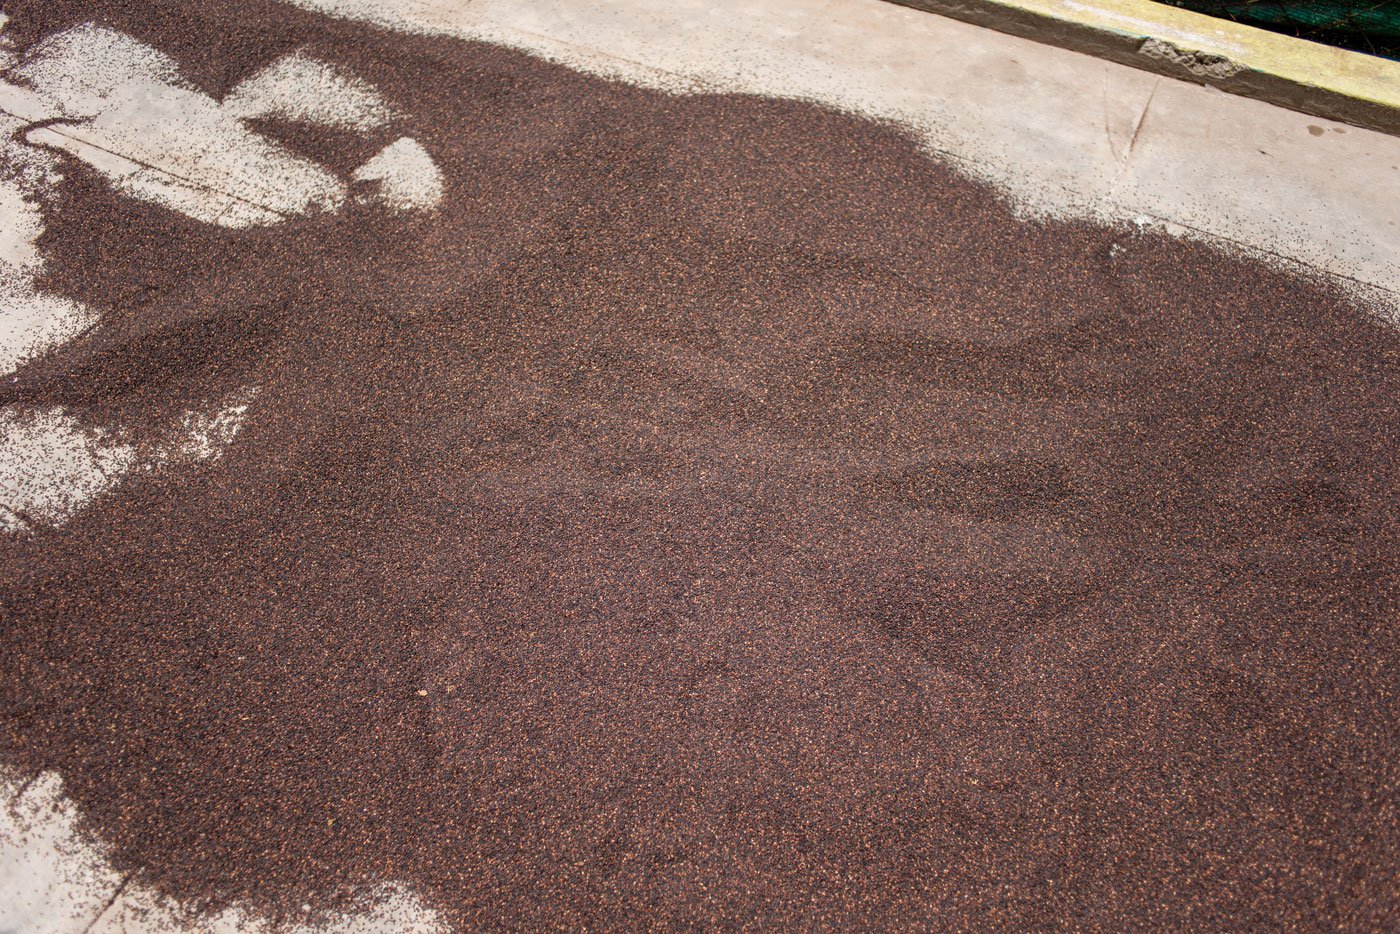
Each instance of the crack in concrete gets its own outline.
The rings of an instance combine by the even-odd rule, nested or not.
[[[123,877],[99,911],[83,929],[81,934],[89,934],[108,913],[126,888],[132,877],[130,873]]]
[[[291,215],[228,190],[195,180],[168,169],[96,143],[70,132],[64,132],[65,127],[73,125],[76,121],[70,118],[55,118],[39,121],[29,121],[16,135],[28,133],[36,129],[45,129],[55,134],[161,174],[186,185],[216,194],[287,219]],[[21,120],[26,118],[0,107],[0,114]],[[39,148],[49,148],[26,140],[20,140],[24,145]]]
[[[1138,117],[1133,130],[1111,180],[1105,197],[1110,200],[1114,197],[1118,185],[1125,172],[1140,136],[1161,81],[1157,79],[1153,84],[1143,108]]]

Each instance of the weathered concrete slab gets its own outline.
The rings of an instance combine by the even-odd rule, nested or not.
[[[912,7],[962,19],[975,24],[1085,52],[1139,68],[1208,85],[1306,112],[1394,133],[1400,131],[1400,63],[1279,34],[1147,0],[893,0]]]
[[[87,931],[119,893],[125,880],[108,866],[102,853],[88,845],[80,835],[75,807],[64,797],[61,778],[50,773],[26,784],[22,793],[0,807],[0,930],[38,934],[80,934]]]
[[[999,186],[1029,211],[1093,214],[1126,221],[1159,221],[1223,238],[1242,247],[1394,293],[1400,292],[1400,244],[1385,215],[1400,189],[1400,138],[1221,93],[1209,88],[878,0],[795,0],[765,4],[687,2],[659,5],[639,0],[489,0],[468,4],[445,0],[292,0],[298,5],[403,29],[504,43],[602,74],[685,93],[712,90],[800,97],[906,125],[934,150]]]
[[[1252,100],[1164,79],[1157,87],[1111,200],[1117,209],[1160,217],[1341,275],[1394,289],[1400,249],[1400,144],[1396,138],[1298,114]]]

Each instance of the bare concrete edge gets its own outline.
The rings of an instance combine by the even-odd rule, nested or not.
[[[1390,134],[1400,136],[1400,63],[1283,35],[1145,0],[888,0],[898,4],[1099,57],[1166,76],[1207,85],[1295,110]]]

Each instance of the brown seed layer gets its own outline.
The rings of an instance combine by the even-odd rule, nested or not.
[[[76,164],[43,239],[50,289],[108,311],[103,328],[0,389],[0,403],[65,404],[93,422],[158,427],[246,385],[261,387],[244,432],[219,462],[138,477],[58,531],[0,542],[0,763],[56,771],[122,869],[199,906],[246,898],[275,918],[349,903],[359,886],[401,879],[462,927],[1080,928],[1383,929],[1400,921],[1397,580],[1400,569],[1400,335],[1332,291],[1196,244],[1081,223],[1028,223],[895,130],[800,103],[739,96],[672,97],[598,80],[497,47],[393,34],[262,4],[34,0],[7,5],[25,41],[92,19],[175,55],[188,76],[212,95],[301,46],[379,85],[405,121],[367,140],[273,125],[266,131],[342,171],[407,131],[443,166],[449,189],[440,212],[406,220],[363,208],[261,230],[219,231],[121,197]]]

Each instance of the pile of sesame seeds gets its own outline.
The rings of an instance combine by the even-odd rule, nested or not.
[[[1400,335],[1337,292],[1196,243],[1080,222],[1031,222],[893,129],[797,102],[734,96],[670,96],[584,76],[498,47],[387,33],[263,4],[158,5],[51,0],[18,5],[13,21],[31,37],[97,20],[161,49],[214,98],[276,58],[303,48],[375,85],[444,172],[440,209],[411,217],[368,206],[256,230],[220,230],[126,198],[76,164],[45,224],[46,289],[104,312],[91,336],[20,370],[0,404],[63,405],[76,417],[154,431],[193,406],[257,385],[238,439],[217,461],[138,477],[58,529],[0,541],[0,761],[30,773],[55,770],[121,868],[199,908],[246,902],[276,920],[346,905],[380,882],[401,881],[459,927],[1384,928],[1400,913],[1397,808]],[[260,129],[322,164],[350,172],[387,140],[274,122]]]

